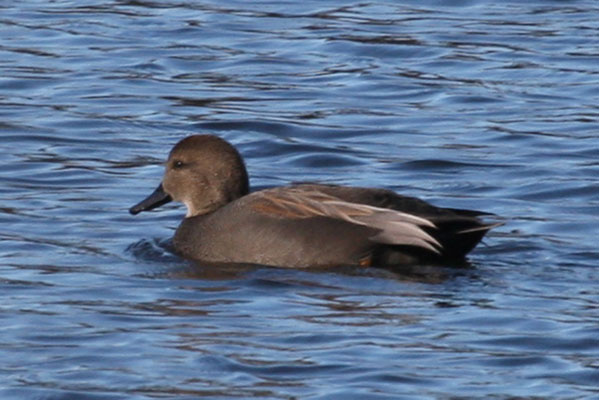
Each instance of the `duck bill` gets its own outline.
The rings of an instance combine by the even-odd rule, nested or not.
[[[158,207],[172,201],[172,198],[164,190],[162,184],[160,184],[153,193],[143,200],[129,209],[129,211],[133,216],[143,211],[148,211]]]

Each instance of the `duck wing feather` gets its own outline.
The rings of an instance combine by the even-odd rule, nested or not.
[[[408,245],[423,248],[438,254],[442,248],[441,244],[421,227],[436,228],[435,224],[428,219],[400,211],[363,204],[350,202],[312,188],[292,187],[285,187],[263,190],[252,194],[254,198],[252,205],[255,211],[275,217],[291,219],[300,219],[318,217],[322,217],[340,220],[374,229],[377,232],[368,238],[374,242],[389,245]]]

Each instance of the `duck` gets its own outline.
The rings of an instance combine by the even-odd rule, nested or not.
[[[210,264],[251,264],[295,268],[352,266],[392,268],[423,263],[448,263],[461,260],[479,243],[488,231],[500,224],[482,222],[481,217],[492,214],[471,210],[438,207],[418,198],[401,195],[389,189],[359,187],[314,183],[297,183],[250,192],[248,173],[243,158],[236,148],[226,140],[212,134],[195,134],[180,140],[168,154],[163,180],[150,195],[129,209],[132,215],[152,210],[172,201],[183,203],[188,211],[171,239],[175,252],[184,258]]]

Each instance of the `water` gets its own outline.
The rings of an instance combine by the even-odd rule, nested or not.
[[[262,398],[266,399],[491,398],[546,398],[575,399],[599,397],[599,278],[597,241],[599,220],[599,7],[595,1],[427,1],[338,3],[332,1],[260,2],[30,1],[0,4],[0,288],[0,399],[41,399]],[[277,268],[240,268],[220,272],[192,265],[163,250],[184,212],[178,205],[132,218],[126,210],[156,187],[162,172],[160,164],[173,144],[191,132],[213,132],[233,142],[244,154],[255,188],[306,180],[390,188],[444,206],[485,210],[503,216],[507,224],[493,231],[470,256],[471,269],[425,267],[410,276],[377,269],[300,271]]]

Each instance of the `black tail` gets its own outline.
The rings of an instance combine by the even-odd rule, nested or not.
[[[463,215],[447,216],[432,221],[436,224],[436,229],[426,229],[442,246],[441,257],[451,259],[460,259],[465,257],[483,238],[489,230],[503,224],[501,223],[486,224],[471,214],[467,216]]]

